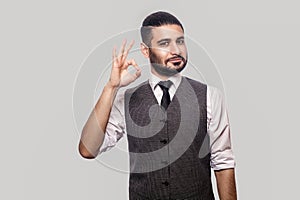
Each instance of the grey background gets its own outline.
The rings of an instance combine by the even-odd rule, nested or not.
[[[123,31],[139,27],[143,18],[152,11],[164,9],[174,13],[184,24],[187,33],[203,45],[218,66],[224,82],[227,103],[231,124],[233,145],[237,163],[237,177],[238,191],[240,199],[295,199],[297,193],[296,182],[299,177],[297,150],[297,128],[299,93],[296,88],[299,84],[298,73],[299,61],[298,56],[300,40],[299,4],[295,1],[209,1],[190,2],[178,1],[61,1],[0,1],[0,19],[1,29],[0,46],[1,128],[0,150],[1,154],[0,177],[0,199],[126,199],[128,175],[114,171],[94,161],[88,161],[81,158],[76,150],[79,137],[73,117],[72,104],[72,93],[75,80],[80,66],[94,47],[113,35]]]

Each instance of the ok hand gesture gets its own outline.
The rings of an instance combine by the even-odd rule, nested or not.
[[[128,54],[134,43],[134,41],[132,41],[126,49],[126,40],[124,40],[121,47],[119,52],[117,56],[116,50],[117,51],[115,47],[113,50],[113,54],[112,69],[109,82],[110,82],[111,86],[116,87],[121,87],[126,86],[131,83],[135,81],[141,74],[141,70],[136,63],[134,59],[127,59]],[[133,66],[136,70],[137,71],[133,74],[129,73],[128,70],[129,66]]]

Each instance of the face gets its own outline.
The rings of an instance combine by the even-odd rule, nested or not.
[[[182,71],[187,63],[187,51],[185,43],[183,31],[180,26],[176,25],[165,25],[158,27],[154,27],[152,30],[152,36],[151,45],[149,49],[149,58],[153,69],[159,74],[163,76],[171,76]]]

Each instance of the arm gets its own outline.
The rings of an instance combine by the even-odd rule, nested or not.
[[[237,200],[236,192],[235,177],[234,172],[235,162],[232,149],[231,140],[231,135],[229,121],[223,95],[217,88],[209,87],[207,91],[208,97],[207,102],[208,124],[208,133],[210,137],[211,147],[211,166],[214,170],[216,179],[219,196],[221,200]]]
[[[112,106],[113,100],[118,88],[113,86],[109,82],[104,88],[100,97],[90,115],[86,123],[83,128],[81,138],[79,144],[79,151],[82,157],[91,159],[96,157],[104,139],[105,130],[108,122],[110,113]]]
[[[234,168],[230,169],[226,169],[215,171],[215,176],[216,176],[218,192],[220,200],[237,200],[236,186],[235,181],[235,177]]]
[[[141,73],[140,69],[137,65],[133,59],[127,61],[127,56],[130,50],[133,45],[133,41],[125,51],[126,41],[124,41],[122,45],[118,57],[116,54],[116,50],[114,47],[113,53],[113,57],[112,68],[110,78],[108,82],[105,86],[100,97],[97,102],[88,119],[82,131],[81,138],[79,144],[79,151],[81,155],[85,158],[91,159],[96,157],[104,139],[106,127],[108,123],[110,114],[115,96],[119,88],[127,85],[134,81],[139,77]],[[133,74],[128,73],[127,69],[131,65],[135,67],[137,73]]]

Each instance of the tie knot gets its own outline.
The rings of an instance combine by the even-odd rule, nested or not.
[[[173,81],[168,80],[166,81],[161,81],[157,84],[163,89],[169,89],[173,83],[171,82]]]

